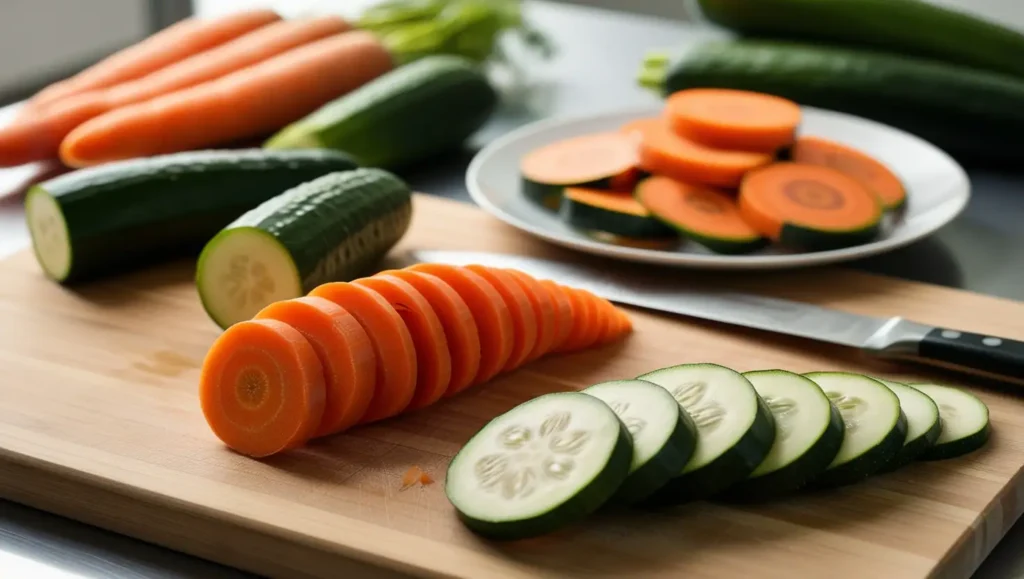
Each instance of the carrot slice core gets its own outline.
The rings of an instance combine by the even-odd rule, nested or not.
[[[883,163],[863,152],[845,145],[819,137],[805,136],[798,139],[792,148],[791,157],[794,162],[826,166],[840,171],[862,182],[879,198],[886,209],[895,209],[902,205],[906,198],[905,189],[899,177]]]

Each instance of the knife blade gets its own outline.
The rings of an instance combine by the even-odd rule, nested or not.
[[[851,313],[806,303],[739,292],[710,292],[680,286],[677,280],[661,284],[655,279],[634,280],[612,271],[569,262],[549,260],[512,254],[440,250],[416,250],[408,253],[414,261],[466,265],[474,264],[517,269],[536,277],[583,289],[616,303],[742,327],[756,329],[854,348],[878,357],[916,362],[1015,384],[1024,384],[1024,342],[929,325],[898,317],[883,318]]]

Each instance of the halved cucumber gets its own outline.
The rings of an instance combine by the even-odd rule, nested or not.
[[[638,377],[638,379],[654,383],[668,390],[695,422],[699,435],[694,454],[679,474],[650,497],[649,503],[673,503],[706,498],[717,494],[748,477],[767,456],[775,439],[775,425],[771,410],[746,378],[738,372],[716,364],[703,363],[682,365],[661,369]]]
[[[552,209],[558,209],[564,188],[575,187],[598,189],[620,189],[619,184],[631,183],[635,180],[638,169],[638,155],[636,145],[628,135],[615,132],[605,132],[578,136],[551,143],[530,152],[522,158],[520,166],[524,194],[535,202]]]
[[[729,499],[742,500],[769,498],[792,492],[823,472],[837,455],[844,439],[844,423],[837,408],[832,404],[816,383],[801,375],[781,370],[766,370],[743,373],[772,410],[776,429],[775,441],[768,455],[747,479],[728,489]]]
[[[974,451],[981,448],[988,442],[991,431],[988,408],[978,397],[956,388],[932,384],[909,384],[929,397],[937,404],[941,425],[941,432],[934,445],[923,453],[919,458],[925,460],[934,460],[954,458]]]
[[[894,392],[877,380],[858,374],[839,372],[813,372],[804,375],[816,383],[838,409],[844,421],[844,439],[837,455],[824,472],[813,479],[812,484],[821,487],[838,486],[860,481],[875,473],[893,460],[902,449],[907,429],[907,419],[900,407],[899,399]]]
[[[676,232],[651,216],[650,212],[633,198],[629,193],[571,187],[565,189],[560,208],[561,216],[569,225],[583,230],[604,232],[629,238],[676,238]]]
[[[598,398],[577,392],[563,392],[543,395],[526,402],[493,419],[471,438],[450,463],[445,486],[446,495],[465,525],[480,535],[496,539],[517,539],[541,535],[580,521],[606,503],[629,475],[632,458],[632,440],[627,428],[613,411]]]
[[[602,400],[621,418],[632,436],[633,448],[633,458],[630,473],[613,498],[627,504],[641,501],[663,486],[683,469],[692,455],[697,443],[697,428],[691,418],[664,388],[641,380],[622,380],[596,384],[582,391]]]
[[[902,383],[876,378],[892,390],[899,399],[901,408],[906,416],[908,425],[903,447],[891,463],[883,469],[887,471],[895,470],[913,461],[933,446],[939,437],[942,429],[937,405],[931,398],[922,392]]]

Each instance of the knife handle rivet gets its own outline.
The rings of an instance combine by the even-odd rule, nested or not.
[[[957,331],[951,330],[945,330],[941,332],[941,337],[948,339],[956,339],[961,337],[961,333]]]
[[[994,347],[998,346],[1002,344],[1002,340],[998,338],[991,337],[987,337],[982,340],[983,345]]]

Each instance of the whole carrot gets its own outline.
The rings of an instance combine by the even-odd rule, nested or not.
[[[60,158],[69,166],[82,167],[116,160],[210,147],[231,141],[267,134],[310,113],[327,102],[358,87],[392,69],[394,62],[391,54],[373,34],[365,31],[352,31],[316,41],[220,78],[109,112],[80,125],[65,138],[60,147]]]

